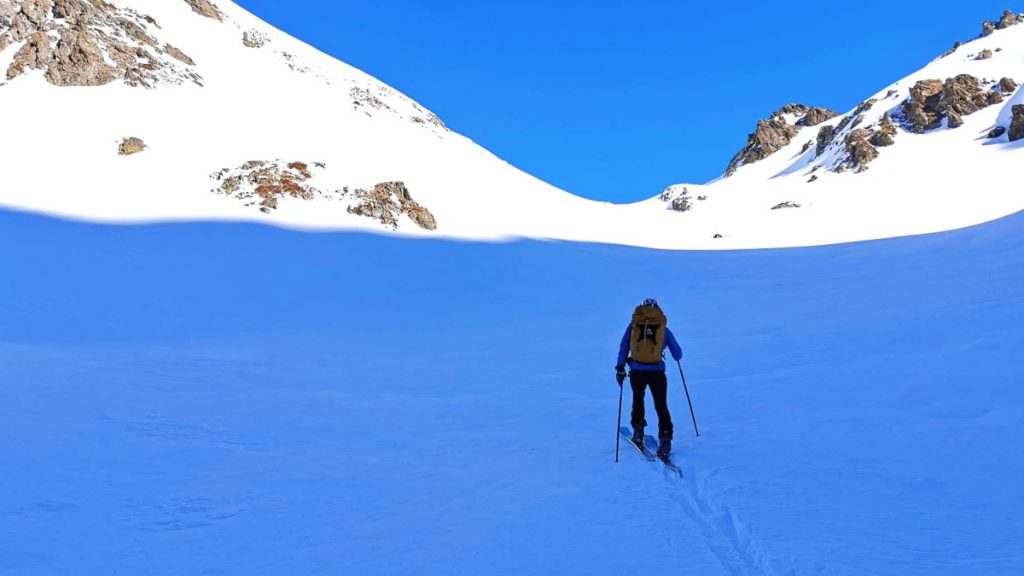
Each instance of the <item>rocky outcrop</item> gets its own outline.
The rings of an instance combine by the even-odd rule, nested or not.
[[[798,203],[793,201],[787,201],[778,204],[772,207],[771,210],[787,209],[792,208],[799,208],[802,206]]]
[[[118,148],[119,155],[123,155],[126,156],[136,154],[142,152],[147,148],[143,140],[136,137],[129,137],[123,139]]]
[[[977,78],[966,74],[962,74],[944,81],[933,79],[920,81],[910,89],[910,98],[904,102],[902,109],[904,123],[908,129],[916,133],[923,133],[940,126],[943,117],[947,117],[947,125],[951,128],[959,127],[963,122],[963,117],[974,113],[988,106],[1002,102],[1003,97],[1000,92],[984,90]]]
[[[47,81],[57,86],[94,86],[107,84],[119,79],[132,86],[151,87],[161,83],[180,84],[191,81],[201,85],[202,78],[193,70],[194,62],[181,51],[169,45],[160,45],[154,35],[158,27],[154,19],[130,9],[120,8],[101,0],[0,0],[0,47],[20,43],[6,72],[7,79],[12,80],[30,70],[42,70]]]
[[[1024,105],[1019,104],[1012,107],[1012,119],[1008,134],[1009,139],[1011,142],[1024,139]]]
[[[815,157],[820,157],[835,138],[836,130],[834,126],[822,126],[817,134],[816,143]]]
[[[878,130],[873,133],[868,141],[875,147],[885,147],[893,145],[895,142],[894,137],[898,134],[898,130],[888,115],[884,115],[880,122]]]
[[[754,132],[748,135],[747,145],[733,157],[726,170],[726,176],[731,176],[741,166],[754,163],[764,159],[773,154],[790,143],[800,130],[797,126],[789,124],[781,114],[775,113],[769,120],[760,120]]]
[[[378,183],[371,191],[357,190],[352,194],[359,199],[358,203],[348,208],[349,213],[372,218],[377,220],[386,227],[392,229],[398,229],[398,220],[401,215],[406,215],[422,228],[428,230],[436,230],[437,225],[434,216],[426,209],[412,199],[406,186],[403,182],[395,182]]]
[[[319,162],[309,163],[298,161],[287,162],[279,160],[270,161],[252,160],[235,169],[224,169],[211,175],[216,184],[213,193],[226,195],[243,202],[243,206],[256,208],[265,213],[270,213],[279,208],[282,202],[296,200],[341,203],[347,213],[375,219],[387,228],[394,230],[399,227],[401,217],[406,216],[418,226],[428,230],[435,230],[437,225],[434,216],[424,207],[413,200],[405,184],[401,182],[386,182],[378,184],[370,190],[360,189],[350,190],[347,186],[337,190],[323,189],[315,184],[316,179],[326,173],[327,165]]]
[[[981,36],[986,37],[992,34],[996,30],[996,26],[990,20],[985,20],[982,25],[982,31]]]
[[[690,197],[688,188],[684,186],[681,189],[676,186],[671,186],[663,191],[658,198],[662,201],[668,203],[670,208],[675,211],[682,212],[689,211],[692,207],[692,202]],[[703,200],[707,197],[699,197],[698,200]]]
[[[975,56],[974,60],[983,60],[990,59],[994,56],[992,50],[986,49],[980,52]]]
[[[942,80],[920,80],[910,90],[910,98],[904,102],[902,109],[904,118],[909,130],[916,133],[923,133],[939,126],[942,118],[941,100],[944,86]]]
[[[1002,126],[998,126],[991,130],[987,135],[989,139],[995,138],[999,138],[1007,132],[1006,128]]]
[[[223,13],[213,4],[208,0],[184,0],[187,2],[194,12],[203,16],[220,21],[223,21],[224,17]]]
[[[856,169],[858,173],[865,171],[868,164],[879,156],[879,152],[869,141],[873,135],[872,131],[864,128],[859,128],[851,131],[846,137],[844,143],[848,157],[843,168],[850,169]]]
[[[995,27],[1001,30],[1020,23],[1024,23],[1024,14],[1016,14],[1009,10],[1005,10],[1001,18]]]
[[[838,116],[840,114],[831,110],[819,107],[813,107],[808,109],[804,116],[797,124],[803,126],[812,127],[820,124]]]
[[[244,46],[251,48],[262,48],[269,42],[269,38],[263,33],[257,30],[250,30],[243,33],[242,41]]]
[[[999,82],[999,86],[1000,90],[1004,93],[1011,93],[1017,90],[1018,84],[1011,78],[1007,77],[1003,77]]]

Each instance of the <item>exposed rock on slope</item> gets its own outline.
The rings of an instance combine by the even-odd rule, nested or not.
[[[278,160],[270,161],[253,160],[235,169],[225,169],[211,175],[212,179],[219,183],[212,193],[223,194],[242,201],[245,206],[256,207],[265,214],[280,208],[281,202],[289,198],[308,201],[315,200],[344,203],[346,212],[375,219],[387,228],[394,230],[399,227],[401,217],[406,216],[423,229],[436,230],[436,220],[430,211],[413,200],[405,184],[401,182],[387,182],[378,184],[371,190],[342,188],[333,190],[321,188],[315,181],[326,172],[326,164],[318,162],[310,164],[300,161],[286,162]]]
[[[208,0],[185,0],[191,7],[194,12],[203,16],[221,21],[223,21],[224,16],[218,8]]]
[[[818,107],[810,107],[800,104],[788,104],[772,114],[768,120],[760,120],[754,132],[748,135],[747,145],[734,156],[730,162],[725,175],[730,177],[741,166],[753,163],[765,159],[790,143],[803,126],[815,126],[839,115],[831,110]],[[786,116],[795,117],[794,124],[789,123]]]
[[[1024,139],[1024,105],[1014,105],[1012,108],[1012,119],[1008,137],[1011,142]]]
[[[122,140],[119,146],[119,154],[127,156],[143,152],[146,148],[144,141],[136,137],[130,137]]]
[[[966,74],[960,74],[943,82],[936,79],[918,81],[910,90],[910,98],[904,102],[902,109],[904,121],[908,129],[916,133],[923,133],[940,126],[943,117],[947,117],[947,123],[950,128],[959,127],[963,122],[962,117],[1003,101],[1002,93],[992,90],[984,90],[977,78]]]
[[[674,211],[683,212],[690,210],[692,207],[692,201],[689,194],[689,189],[686,187],[671,186],[663,191],[659,196],[660,201],[669,203],[669,207]]]
[[[201,83],[202,79],[192,68],[195,64],[185,53],[169,44],[159,42],[155,36],[156,23],[154,19],[130,9],[118,8],[101,0],[0,0],[0,49],[21,43],[5,75],[9,81],[31,70],[42,70],[48,82],[60,86],[95,86],[107,84],[119,79],[132,86],[152,87],[161,84]]]
[[[812,127],[820,124],[838,116],[838,113],[828,109],[818,107],[814,107],[809,109],[805,115],[797,124],[803,126]]]

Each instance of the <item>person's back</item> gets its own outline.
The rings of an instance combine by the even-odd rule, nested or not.
[[[667,328],[667,319],[655,299],[646,299],[637,307],[621,341],[616,366],[617,381],[621,387],[627,375],[626,366],[630,368],[629,377],[633,394],[631,421],[634,442],[642,445],[644,429],[646,425],[644,398],[645,391],[649,386],[658,416],[659,454],[668,455],[674,430],[667,404],[667,380],[665,372],[664,349],[668,348],[674,360],[681,360],[682,351],[673,333]]]

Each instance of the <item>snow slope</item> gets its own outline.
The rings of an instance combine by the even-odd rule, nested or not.
[[[496,244],[404,239],[363,233],[308,234],[252,224],[198,223],[119,227],[79,223],[16,212],[0,212],[0,244],[19,247],[0,255],[0,575],[215,574],[651,574],[1014,576],[1024,572],[1024,448],[1024,361],[1018,346],[1024,339],[1024,213],[970,229],[924,236],[802,249],[672,253],[611,245],[524,241]],[[658,296],[684,349],[684,366],[703,436],[693,438],[678,375],[670,373],[669,401],[677,427],[676,454],[686,476],[679,482],[627,450],[613,463],[617,392],[611,372],[618,339],[635,302]]]
[[[317,183],[326,189],[367,188],[384,181],[405,181],[414,199],[435,214],[439,230],[427,233],[403,219],[399,231],[404,234],[482,240],[523,237],[594,241],[663,248],[723,248],[807,245],[912,234],[962,227],[1012,213],[1024,207],[1024,197],[991,174],[1004,174],[1021,159],[1021,143],[986,142],[978,136],[1009,116],[1011,101],[967,117],[963,128],[920,136],[902,133],[865,174],[827,174],[810,185],[799,148],[817,130],[808,128],[790,146],[762,162],[745,166],[734,176],[695,190],[708,197],[687,213],[674,213],[658,200],[623,206],[589,201],[554,188],[508,165],[467,139],[444,128],[428,110],[376,80],[272,28],[229,1],[216,2],[225,17],[223,22],[194,13],[185,1],[118,0],[113,4],[154,17],[146,29],[160,41],[171,43],[193,59],[203,84],[160,85],[148,90],[118,83],[88,88],[54,87],[35,70],[0,84],[4,108],[14,111],[0,140],[1,205],[11,208],[104,222],[248,220],[306,229],[381,229],[378,222],[348,213],[344,203],[287,198],[269,215],[228,196],[211,192],[218,184],[210,175],[255,160],[323,162],[327,170]],[[898,94],[873,110],[876,115],[905,97],[913,79],[965,72],[1024,80],[1024,26],[1014,26],[972,43],[894,85]],[[129,158],[116,155],[118,141],[129,136],[143,138],[149,149]],[[988,61],[973,61],[967,55],[986,47],[1003,49]],[[244,32],[267,41],[259,49],[242,45]],[[0,51],[0,63],[5,71],[19,45]],[[769,210],[785,200],[803,204],[799,210]]]

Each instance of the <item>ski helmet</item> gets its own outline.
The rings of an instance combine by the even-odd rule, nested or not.
[[[641,306],[645,306],[660,308],[656,299],[652,298],[647,298],[642,302]]]

